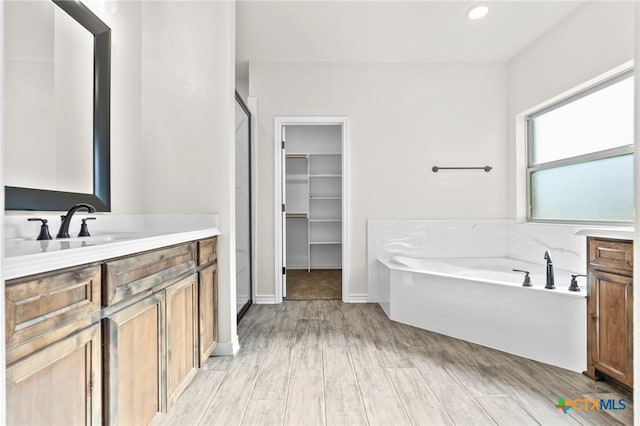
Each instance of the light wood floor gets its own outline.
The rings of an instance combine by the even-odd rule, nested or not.
[[[288,301],[281,305],[257,305],[252,307],[239,325],[241,350],[236,357],[211,357],[189,387],[167,414],[157,419],[159,424],[184,425],[192,424],[249,425],[407,425],[412,424],[511,425],[607,425],[632,424],[633,410],[630,395],[621,394],[605,382],[595,382],[582,375],[390,321],[378,305],[343,304],[339,301]],[[566,399],[587,398],[626,398],[627,409],[619,411],[570,411],[566,415],[554,407],[559,396]]]

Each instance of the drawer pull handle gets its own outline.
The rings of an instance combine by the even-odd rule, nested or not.
[[[596,314],[592,314],[591,317],[591,318],[595,320],[599,318],[600,317]]]

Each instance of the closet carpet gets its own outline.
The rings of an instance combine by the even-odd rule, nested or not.
[[[305,270],[287,270],[287,290],[286,299],[291,300],[342,300],[342,270],[312,270],[310,273]]]

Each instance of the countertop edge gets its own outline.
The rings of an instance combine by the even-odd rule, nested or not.
[[[217,228],[206,228],[195,230],[143,237],[92,246],[45,253],[40,253],[4,258],[2,268],[4,281],[81,265],[110,259],[187,242],[220,235],[221,231]]]
[[[633,240],[635,236],[635,230],[628,228],[623,229],[605,228],[582,228],[576,231],[574,235],[595,237],[616,239]]]
[[[586,292],[576,292],[570,291],[564,288],[557,287],[553,290],[547,289],[541,286],[535,285],[531,287],[524,287],[515,283],[498,282],[494,280],[487,279],[471,276],[466,276],[453,273],[448,273],[430,270],[424,270],[403,265],[395,264],[390,262],[390,257],[380,257],[376,260],[389,269],[397,271],[417,274],[434,275],[439,277],[455,279],[466,281],[480,282],[484,284],[499,286],[513,290],[520,289],[526,291],[541,292],[538,294],[545,294],[555,296],[568,297],[576,299],[586,299]],[[563,271],[570,273],[572,271]]]

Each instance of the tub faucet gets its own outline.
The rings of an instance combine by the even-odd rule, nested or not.
[[[545,289],[555,289],[554,280],[554,273],[552,260],[550,256],[550,252],[546,249],[544,256],[545,261],[546,259],[546,282]]]
[[[81,204],[74,205],[66,214],[61,216],[61,224],[58,232],[56,238],[60,239],[65,238],[70,238],[69,231],[69,227],[73,214],[77,211],[83,209],[87,210],[90,213],[94,213],[96,210],[92,205],[84,203],[79,203]]]

